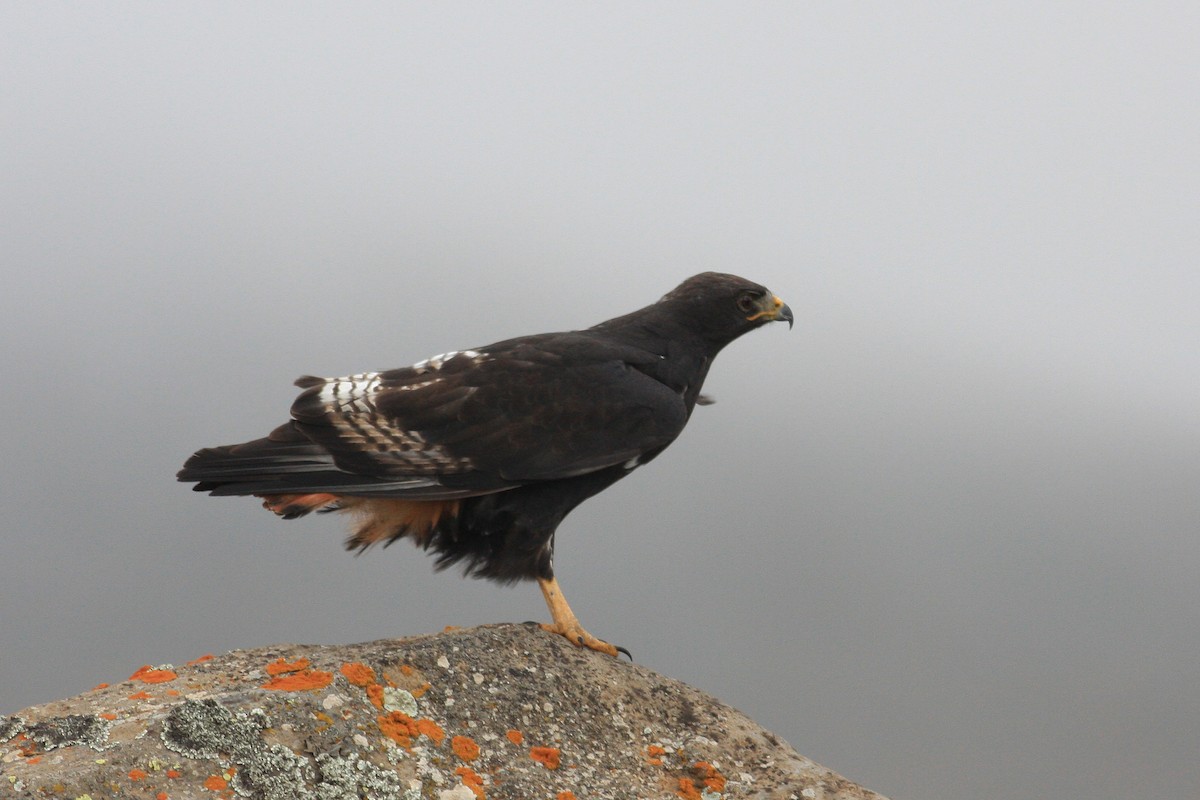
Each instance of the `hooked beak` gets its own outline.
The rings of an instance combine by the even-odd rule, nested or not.
[[[787,321],[790,330],[794,322],[793,314],[789,306],[776,295],[764,296],[758,311],[747,318],[748,321],[763,319],[770,321]]]

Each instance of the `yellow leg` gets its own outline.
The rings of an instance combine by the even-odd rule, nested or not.
[[[540,625],[543,629],[563,636],[577,646],[583,646],[616,657],[618,653],[618,648],[593,636],[583,628],[567,603],[556,579],[552,578],[548,580],[539,578],[538,582],[554,622]]]

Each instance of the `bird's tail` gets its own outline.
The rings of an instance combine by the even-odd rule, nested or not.
[[[188,459],[177,475],[179,481],[197,483],[192,489],[222,495],[301,494],[317,490],[321,484],[337,483],[344,474],[337,468],[331,455],[299,431],[292,421],[277,428],[266,437],[235,445],[226,445],[201,449]]]

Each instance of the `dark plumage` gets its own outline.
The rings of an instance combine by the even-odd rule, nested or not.
[[[263,498],[265,507],[288,519],[316,511],[348,511],[360,518],[347,547],[357,549],[407,536],[438,554],[438,567],[462,562],[466,573],[504,582],[535,578],[542,587],[556,623],[548,627],[581,644],[615,654],[615,648],[586,634],[570,612],[552,575],[553,532],[571,509],[658,455],[682,431],[693,409],[714,356],[735,338],[772,320],[792,321],[791,309],[763,287],[733,275],[704,273],[691,278],[650,306],[584,330],[527,336],[437,356],[404,368],[331,379],[304,377],[296,382],[303,390],[291,408],[292,419],[261,440],[200,450],[187,461],[177,477],[215,495],[253,495]]]

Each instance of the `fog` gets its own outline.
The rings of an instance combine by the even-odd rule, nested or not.
[[[704,388],[715,399],[661,458],[582,506],[560,527],[555,565],[567,596],[589,631],[630,649],[638,662],[734,704],[813,759],[893,799],[1197,797],[1200,732],[1200,416],[1200,226],[1200,12],[1191,4],[811,4],[642,4],[6,4],[0,7],[1,362],[6,372],[0,470],[0,714],[84,691],[150,665],[278,642],[352,642],[547,616],[537,589],[464,580],[406,545],[349,557],[339,519],[276,520],[253,501],[191,494],[173,475],[195,448],[258,437],[286,419],[295,377],[383,369],[521,334],[584,327],[652,302],[690,274],[714,268],[763,282],[792,306],[797,324],[755,331],[721,353]]]

